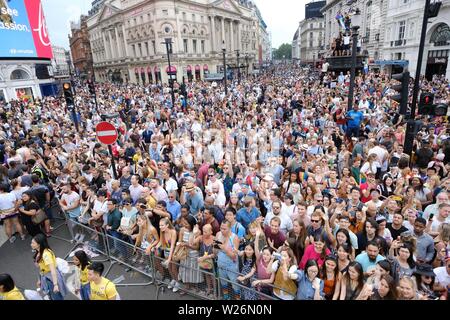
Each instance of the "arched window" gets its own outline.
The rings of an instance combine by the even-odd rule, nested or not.
[[[434,46],[445,46],[449,44],[450,42],[450,29],[448,25],[444,23],[440,23],[436,28],[431,36],[430,41],[430,43],[434,43]]]
[[[15,69],[11,74],[11,80],[26,80],[30,79],[30,77],[28,73],[20,69]]]

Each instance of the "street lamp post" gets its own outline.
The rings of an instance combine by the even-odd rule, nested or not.
[[[352,53],[350,85],[348,98],[348,102],[347,111],[351,110],[353,106],[353,101],[355,81],[356,66],[357,58],[357,51],[358,31],[359,27],[360,29],[361,19],[360,10],[357,8],[351,19],[352,29]]]
[[[222,41],[222,46],[223,60],[224,78],[225,96],[229,95],[228,94],[227,83],[227,77],[226,60],[226,52],[225,41]]]
[[[246,67],[246,77],[248,78],[249,61],[249,57],[248,53],[245,53]]]
[[[169,79],[169,83],[171,90],[172,107],[175,107],[175,99],[174,88],[173,79],[171,79],[172,74],[172,70],[171,66],[170,57],[171,50],[170,49],[172,42],[170,38],[165,38],[165,42],[164,43],[166,47],[166,48],[168,63],[169,72],[168,73]]]
[[[237,59],[238,73],[238,84],[240,84],[241,80],[241,73],[240,66],[240,62],[239,57],[240,59],[240,52],[238,48],[236,51],[237,55]]]

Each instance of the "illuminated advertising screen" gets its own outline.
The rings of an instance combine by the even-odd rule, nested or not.
[[[53,57],[52,50],[48,34],[42,6],[40,0],[0,0],[0,58],[46,58],[50,59]]]

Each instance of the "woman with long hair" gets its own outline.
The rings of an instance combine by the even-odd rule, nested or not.
[[[214,261],[215,255],[213,249],[214,239],[212,226],[209,224],[204,224],[201,233],[198,227],[194,227],[194,234],[197,238],[193,241],[200,244],[198,263],[200,270],[202,270],[205,277],[207,287],[206,296],[212,298],[210,297],[214,297]]]
[[[297,282],[298,286],[297,293],[297,300],[322,300],[324,296],[324,282],[319,276],[319,267],[316,260],[311,259],[306,262],[304,270],[297,270],[293,277]]]
[[[168,272],[171,278],[168,288],[171,289],[176,287],[177,288],[175,292],[179,290],[179,285],[177,276],[178,274],[177,265],[173,263],[173,255],[177,240],[177,232],[169,219],[165,217],[159,221],[160,232],[159,241],[154,248],[158,257],[155,261],[155,267],[160,273],[164,277],[166,274],[164,269],[168,269]]]
[[[190,290],[192,285],[197,285],[203,282],[203,277],[199,270],[198,264],[199,252],[199,242],[195,240],[194,229],[197,224],[196,220],[193,216],[189,215],[186,217],[181,218],[180,223],[182,227],[179,232],[179,241],[177,245],[185,247],[187,251],[186,259],[180,261],[180,266],[178,274],[182,282],[186,285],[186,289]],[[183,290],[180,294],[184,294]]]
[[[159,242],[159,237],[157,229],[153,226],[148,216],[144,214],[138,214],[136,221],[138,228],[138,233],[131,236],[135,243],[135,248],[139,247],[144,250],[146,255],[150,255],[153,249]],[[139,264],[143,264],[145,259],[144,255],[139,251],[138,250],[136,257],[131,260],[136,263],[140,257]]]
[[[40,209],[36,199],[29,191],[22,192],[22,200],[18,204],[18,211],[21,215],[22,222],[30,235],[33,237],[42,232],[40,227],[32,222],[32,216],[36,215],[37,211]]]
[[[324,294],[326,300],[332,300],[335,296],[335,301],[339,295],[335,294],[335,289],[338,293],[339,291],[338,285],[340,280],[340,274],[338,266],[337,258],[333,255],[327,256],[323,265],[320,271],[319,277],[323,280],[324,284],[323,290]]]
[[[382,198],[387,198],[393,195],[396,188],[395,189],[395,185],[394,181],[390,175],[387,174],[383,176],[382,182],[377,187],[380,193]]]
[[[411,244],[407,243],[402,243],[396,239],[392,244],[389,253],[388,259],[391,263],[392,269],[391,274],[397,283],[402,276],[412,276],[415,268],[414,256],[414,250]]]
[[[422,296],[418,294],[418,290],[416,282],[414,278],[407,276],[403,276],[398,282],[397,290],[398,300],[418,300],[423,298]]]
[[[295,282],[296,278],[294,274],[297,270],[297,262],[293,253],[291,249],[285,246],[281,246],[278,250],[278,252],[273,254],[272,262],[269,268],[270,272],[275,274],[274,282],[273,295],[282,300],[294,300],[296,296],[297,290],[297,286]]]
[[[73,260],[74,265],[77,267],[77,271],[78,277],[80,281],[80,287],[75,288],[75,293],[80,295],[82,300],[90,300],[90,287],[88,277],[88,270],[87,268],[90,263],[90,260],[86,253],[82,250],[79,250],[74,253]]]
[[[352,255],[352,251],[353,253],[352,247],[346,244],[338,244],[336,252],[337,254],[337,258],[338,268],[339,270],[342,274],[348,271],[348,266],[349,268],[350,262],[353,260]]]
[[[426,188],[423,181],[420,177],[421,176],[415,176],[411,178],[410,186],[411,184],[414,188],[415,192],[415,198],[420,201],[423,209],[425,209],[427,205],[432,203],[433,199],[433,194],[430,189]]]
[[[231,207],[232,208],[236,210],[236,213],[242,207],[240,203],[238,195],[235,193],[232,192],[231,191],[229,200],[227,204],[227,208],[226,210]]]
[[[273,283],[275,278],[275,274],[268,271],[269,266],[273,263],[272,257],[273,249],[266,245],[260,249],[259,242],[260,244],[259,238],[263,235],[262,230],[258,230],[256,236],[254,243],[255,248],[256,264],[256,280],[252,281],[252,286],[257,288],[257,290],[267,295],[272,295],[272,286],[269,285]]]
[[[298,219],[293,220],[293,228],[288,234],[286,242],[293,251],[297,261],[301,261],[305,248],[305,242],[307,235],[306,227],[303,221]]]
[[[340,287],[340,291],[339,300],[358,300],[363,288],[364,284],[364,275],[362,266],[358,262],[354,261],[349,264],[347,272],[343,276],[341,280]]]
[[[37,285],[43,292],[49,295],[50,300],[64,300],[64,296],[66,295],[67,291],[66,285],[63,277],[60,271],[58,270],[56,262],[56,256],[49,246],[47,240],[46,236],[42,234],[38,234],[31,240],[31,247],[35,252],[34,257],[34,261],[39,270],[39,279]]]
[[[325,233],[323,232],[315,235],[313,243],[308,245],[305,250],[304,254],[299,264],[299,268],[304,270],[307,261],[311,259],[316,260],[320,268],[323,264],[327,255],[331,253],[329,249],[327,248],[326,244],[326,240]]]
[[[256,266],[257,259],[256,257],[254,243],[250,242],[245,245],[242,256],[239,256],[239,271],[240,275],[235,279],[242,285],[250,288],[253,280],[255,280]],[[255,291],[251,290],[241,289],[241,300],[257,300],[258,296]]]
[[[9,192],[9,185],[0,182],[0,221],[3,221],[5,231],[6,235],[9,239],[10,243],[13,243],[16,239],[16,238],[13,232],[13,225],[16,231],[18,231],[23,241],[25,239],[25,235],[21,224],[19,220],[19,214],[17,208],[17,201],[16,197],[13,192]]]
[[[313,184],[308,184],[304,189],[302,193],[303,198],[305,202],[306,202],[308,206],[312,204],[314,200],[314,195],[318,192],[316,186]]]

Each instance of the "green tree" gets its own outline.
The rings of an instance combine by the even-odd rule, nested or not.
[[[285,43],[281,45],[280,44],[279,48],[275,50],[274,54],[274,58],[277,59],[283,59],[283,55],[285,58],[286,59],[291,59],[292,57],[292,45],[287,43]]]

